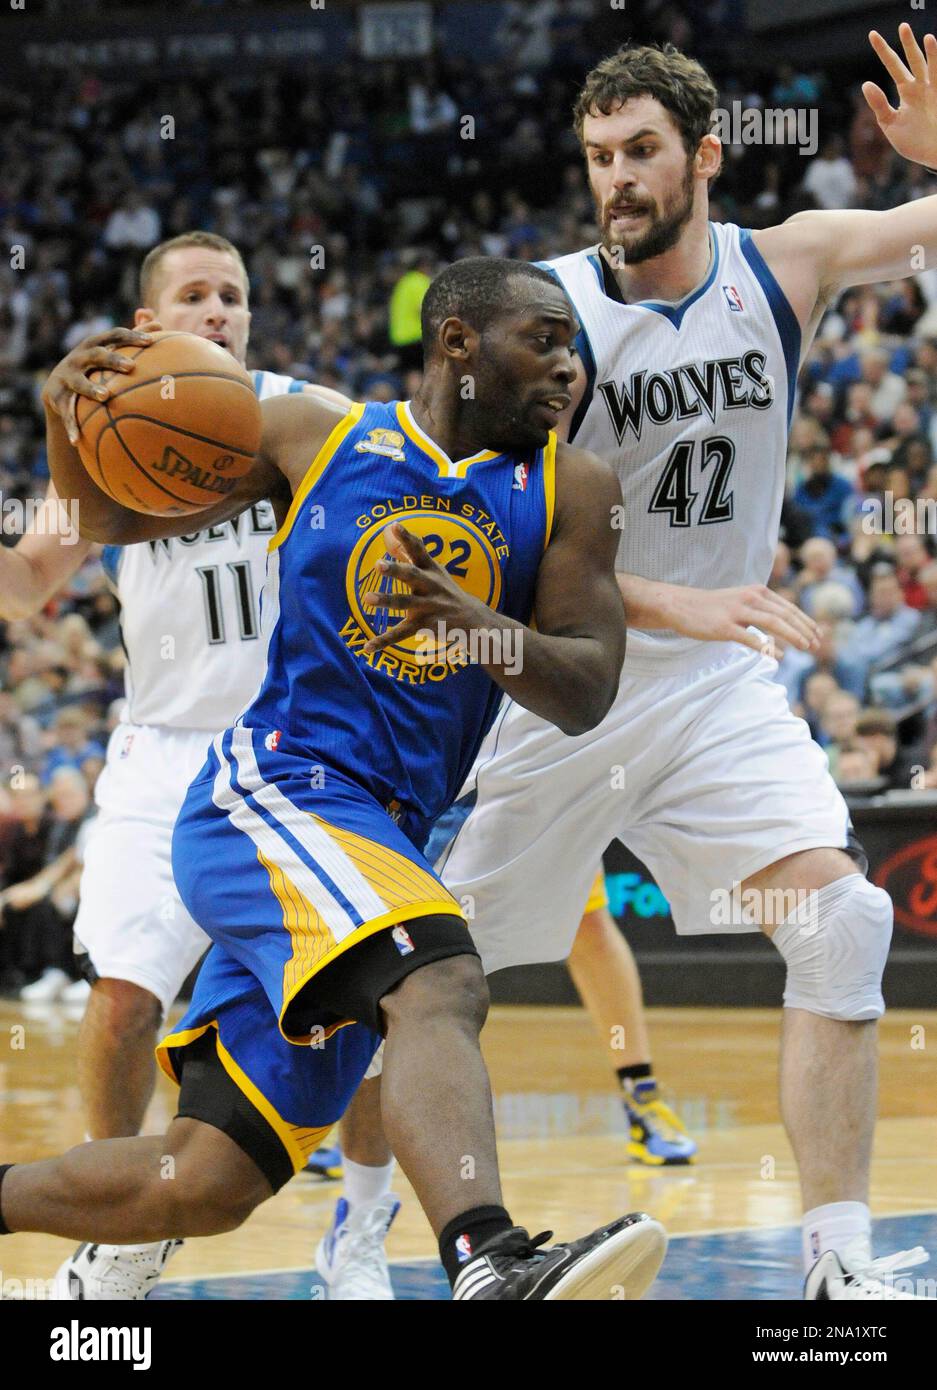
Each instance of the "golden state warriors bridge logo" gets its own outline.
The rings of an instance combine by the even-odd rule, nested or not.
[[[380,572],[376,563],[387,555],[383,532],[390,523],[398,521],[421,538],[431,556],[466,591],[496,610],[502,594],[501,562],[510,554],[509,544],[492,516],[472,503],[449,498],[423,495],[378,503],[357,521],[363,531],[350,556],[346,574],[346,590],[351,616],[340,633],[352,651],[359,651],[370,638],[383,635],[406,616],[403,609],[369,609],[362,606],[361,595],[371,590],[386,593],[409,592],[408,586]],[[462,655],[447,656],[446,648],[424,630],[363,659],[397,679],[415,684],[443,680],[466,662]]]

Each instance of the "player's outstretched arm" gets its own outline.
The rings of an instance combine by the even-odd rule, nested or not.
[[[561,444],[557,449],[555,518],[551,536],[540,565],[535,600],[536,630],[498,613],[463,591],[429,555],[422,541],[397,523],[386,530],[387,551],[401,557],[378,562],[384,574],[407,585],[411,594],[369,592],[361,597],[366,607],[403,609],[407,617],[363,648],[373,652],[427,629],[436,640],[440,631],[461,646],[468,641],[467,660],[477,659],[493,679],[519,703],[571,735],[585,733],[601,721],[614,700],[624,655],[626,635],[624,611],[614,572],[616,540],[611,523],[614,509],[621,506],[621,489],[611,468],[593,455]]]
[[[91,542],[80,537],[54,487],[50,484],[46,497],[37,508],[21,538],[14,547],[0,547],[0,620],[13,621],[34,616],[78,570],[91,549]]]

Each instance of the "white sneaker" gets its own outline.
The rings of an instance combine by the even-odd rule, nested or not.
[[[54,1299],[80,1301],[135,1301],[145,1299],[159,1280],[169,1259],[183,1244],[183,1240],[171,1239],[160,1242],[129,1246],[83,1243],[63,1264],[56,1273]]]
[[[71,983],[59,995],[61,1002],[69,1004],[85,1004],[91,992],[91,986],[87,980],[80,979]]]
[[[379,1199],[350,1209],[344,1197],[338,1200],[330,1229],[319,1245],[316,1253],[315,1266],[326,1285],[329,1301],[385,1301],[394,1299],[384,1244],[384,1240],[401,1205],[400,1200],[392,1193]]]
[[[48,1002],[58,999],[66,988],[71,982],[68,975],[62,970],[58,968],[47,968],[38,980],[20,990],[19,998],[26,1001],[43,1002]]]
[[[885,1257],[871,1258],[867,1241],[860,1238],[845,1248],[841,1257],[834,1251],[825,1251],[813,1266],[805,1281],[804,1299],[811,1300],[917,1300],[926,1297],[900,1287],[913,1281],[899,1276],[897,1288],[895,1277],[898,1272],[928,1261],[928,1252],[920,1246]]]

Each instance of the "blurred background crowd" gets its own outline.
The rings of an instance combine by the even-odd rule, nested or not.
[[[249,364],[320,382],[360,399],[410,397],[419,381],[419,306],[430,277],[452,258],[481,253],[541,260],[596,241],[593,211],[569,114],[577,85],[589,66],[621,40],[621,17],[596,0],[533,0],[498,6],[498,62],[483,68],[440,54],[430,62],[312,65],[304,81],[262,68],[142,84],[72,71],[0,93],[0,244],[24,251],[0,262],[0,487],[4,546],[17,543],[15,502],[42,496],[47,480],[39,390],[50,367],[85,335],[131,319],[141,258],[158,241],[196,227],[220,232],[240,246],[249,271],[253,315]],[[817,655],[779,650],[778,674],[847,792],[906,794],[937,780],[937,270],[850,291],[828,307],[801,375],[791,439],[786,499],[772,585],[816,617],[823,635]],[[69,926],[74,909],[82,830],[93,811],[92,792],[123,689],[118,609],[95,557],[39,617],[23,619],[0,593],[0,983],[20,984],[51,968],[70,971]],[[937,191],[937,179],[895,157],[855,87],[786,64],[740,81],[721,66],[726,35],[737,37],[741,12],[730,3],[629,6],[632,33],[640,39],[671,39],[706,61],[720,85],[722,106],[808,108],[818,112],[819,150],[806,159],[795,146],[730,145],[713,196],[713,217],[759,228],[808,207],[881,209]]]

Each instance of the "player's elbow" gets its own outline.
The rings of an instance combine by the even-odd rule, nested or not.
[[[573,737],[588,733],[602,722],[612,707],[617,690],[619,666],[614,675],[609,671],[604,679],[585,681],[574,699],[556,722],[561,731],[568,736]]]

